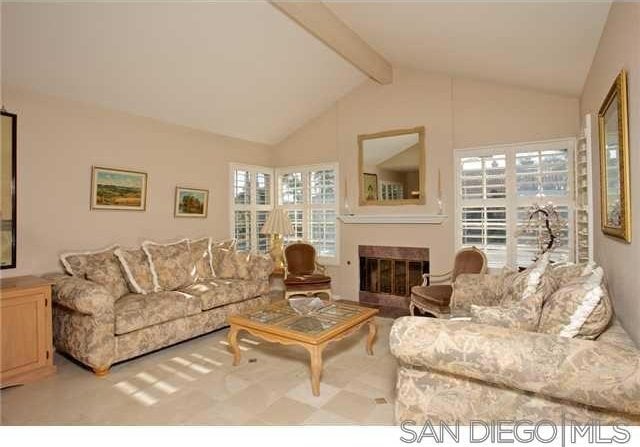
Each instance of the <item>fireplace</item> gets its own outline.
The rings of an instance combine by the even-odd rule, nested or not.
[[[406,308],[408,305],[411,287],[422,284],[424,273],[429,273],[429,248],[403,247],[373,246],[358,246],[360,276],[359,301],[365,303]]]

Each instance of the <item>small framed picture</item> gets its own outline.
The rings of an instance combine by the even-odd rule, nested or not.
[[[143,211],[146,209],[147,189],[147,173],[127,170],[99,167],[94,166],[92,169],[92,183],[91,200],[90,209],[97,209],[126,210]]]
[[[364,197],[366,201],[378,201],[378,179],[377,174],[363,173],[363,187]]]
[[[208,207],[208,199],[209,191],[204,189],[196,189],[177,186],[175,196],[175,217],[207,217]]]

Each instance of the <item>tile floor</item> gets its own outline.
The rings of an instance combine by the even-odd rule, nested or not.
[[[311,392],[308,368],[308,354],[300,347],[271,344],[241,333],[242,358],[240,366],[232,367],[230,354],[226,350],[226,329],[114,366],[107,377],[101,379],[64,357],[56,354],[57,375],[39,382],[0,391],[1,420],[3,425],[306,425],[340,425],[347,424],[392,425],[396,363],[388,348],[388,336],[393,319],[378,318],[378,336],[374,346],[374,356],[368,356],[365,351],[366,330],[328,346],[325,351],[320,397],[314,397]]]

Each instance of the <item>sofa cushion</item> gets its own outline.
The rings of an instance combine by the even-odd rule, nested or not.
[[[236,243],[235,239],[228,239],[230,240],[216,241],[211,241],[212,267],[214,272],[214,276],[217,276],[220,268],[220,265],[227,251],[235,248]]]
[[[505,282],[503,295],[500,304],[506,306],[517,303],[535,294],[541,287],[545,289],[546,294],[549,295],[555,290],[555,280],[549,275],[545,275],[549,262],[550,253],[546,252],[533,265],[522,271],[506,277]]]
[[[189,247],[189,243],[187,238],[177,242],[166,244],[159,244],[154,242],[148,241],[143,242],[142,247],[148,257],[154,285],[154,291],[167,291],[174,290],[192,283],[195,278],[195,268]]]
[[[141,249],[116,249],[115,254],[120,263],[131,292],[141,294],[146,294],[154,291],[154,287],[150,265],[146,253]]]
[[[602,268],[598,267],[590,275],[581,277],[559,289],[547,299],[543,308],[539,331],[545,333],[571,338],[578,338],[595,339],[607,328],[613,315],[612,305],[607,289]]]
[[[216,277],[226,279],[250,279],[249,263],[251,255],[249,252],[243,251],[237,251],[234,249],[221,250],[222,254],[222,258],[219,267],[216,271]]]
[[[146,294],[128,294],[115,303],[115,334],[120,335],[150,326],[200,313],[201,309],[201,303],[199,298],[185,293],[174,291],[166,291]]]
[[[217,278],[212,280],[199,281],[181,289],[182,292],[198,297],[201,302],[201,308],[203,311],[229,304],[239,302],[256,297],[269,292],[269,285],[268,281],[262,280],[221,279]]]
[[[588,262],[586,263],[581,263],[577,264],[571,263],[564,263],[556,265],[551,265],[548,272],[556,281],[557,285],[559,288],[583,276],[586,276],[592,273],[597,266],[594,262]]]
[[[66,272],[74,276],[85,278],[87,264],[93,256],[99,256],[105,253],[112,252],[120,247],[116,244],[104,249],[92,251],[65,253],[61,254],[59,258]]]
[[[117,299],[129,292],[128,286],[117,259],[114,253],[118,246],[114,246],[105,250],[94,252],[64,254],[59,257],[68,273],[77,277],[89,280],[103,286],[113,296]]]
[[[542,308],[545,297],[545,291],[542,289],[517,303],[511,303],[506,306],[488,306],[470,305],[471,322],[509,328],[514,330],[533,331],[537,330],[541,316]]]
[[[189,246],[193,263],[195,267],[195,280],[208,279],[213,278],[213,272],[211,248],[211,237],[207,237],[201,239],[189,241]]]
[[[268,280],[270,276],[273,272],[275,264],[270,254],[262,254],[252,253],[249,262],[249,270],[250,278],[254,280]]]

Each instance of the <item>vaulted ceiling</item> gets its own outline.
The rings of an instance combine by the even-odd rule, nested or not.
[[[365,76],[323,44],[266,2],[240,3],[140,3],[131,4],[120,3],[80,4],[4,4],[2,18],[2,59],[3,81],[23,85],[36,90],[105,106],[111,108],[226,135],[264,143],[276,143],[364,80]]]
[[[366,79],[360,71],[265,1],[245,2],[126,3],[2,4],[2,81],[47,93],[226,135],[267,143],[276,143]],[[505,3],[475,2],[461,3],[388,1],[384,2],[326,2],[333,12],[394,65],[506,83],[576,96],[581,91],[609,10],[609,2],[517,2]]]
[[[412,67],[428,71],[488,80],[575,96],[580,94],[597,47],[610,7],[610,1],[589,2],[575,1],[518,1],[416,2],[327,2],[328,6],[348,25],[394,65]]]

